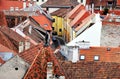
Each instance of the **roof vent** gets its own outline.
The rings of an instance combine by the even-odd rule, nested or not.
[[[112,49],[108,47],[107,50],[108,51],[110,51]]]
[[[85,40],[76,42],[76,45],[79,46],[79,49],[89,49],[90,47],[90,42],[88,41],[83,41]]]

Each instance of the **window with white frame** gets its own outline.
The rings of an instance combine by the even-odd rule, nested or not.
[[[80,55],[80,60],[85,60],[85,55]]]
[[[99,61],[99,57],[100,58],[97,54],[95,57],[94,55],[94,61]]]

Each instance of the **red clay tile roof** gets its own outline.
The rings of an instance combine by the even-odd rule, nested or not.
[[[39,43],[43,41],[44,39],[39,33],[35,31],[36,30],[32,28],[31,35],[29,32],[29,26],[27,27],[25,27],[23,33],[24,31],[24,34],[31,38],[33,40],[37,43]]]
[[[90,13],[88,11],[84,10],[80,11],[76,17],[70,22],[70,26],[72,27],[76,27],[78,26],[82,23],[82,19],[83,20],[89,16],[90,16]]]
[[[120,0],[117,0],[117,5],[120,5]]]
[[[98,61],[103,62],[113,62],[120,63],[120,48],[119,47],[115,48],[111,47],[90,47],[90,49],[81,49],[80,52],[81,55],[85,55],[85,61],[93,61],[94,56],[96,55],[100,56],[100,60]],[[110,52],[109,50],[110,48]],[[108,50],[108,51],[107,52],[107,50]]]
[[[16,54],[16,52],[6,47],[1,44],[0,45],[0,52],[10,52],[14,54]]]
[[[24,38],[17,33],[11,29],[7,27],[1,27],[0,30],[2,32],[8,37],[16,41],[16,42],[25,41],[25,38]]]
[[[12,1],[6,0],[0,0],[0,10],[10,10],[10,7],[18,7],[19,9],[23,7],[23,2],[21,1],[14,1],[10,0]]]
[[[1,27],[0,30],[5,37],[6,38],[8,39],[6,40],[7,39],[3,39],[7,41],[5,42],[1,44],[5,45],[6,45],[7,42],[10,44],[11,44],[11,46],[7,48],[11,48],[17,52],[18,51],[19,43],[19,42],[23,41],[21,42],[25,42],[26,39],[21,36],[9,28],[7,27]],[[7,46],[9,46],[8,43]],[[8,40],[9,40],[9,41],[8,42]],[[10,42],[11,42],[12,43],[10,43]],[[6,44],[4,44],[4,43],[5,43]]]
[[[9,39],[0,31],[0,38],[1,36],[0,40],[0,44],[1,44],[6,47],[12,50],[17,51],[17,49]]]
[[[41,50],[39,50],[39,52],[35,59],[34,60],[34,61],[30,67],[24,78],[25,79],[30,79],[28,78],[35,79],[46,79],[47,73],[47,62],[51,62],[50,61],[54,63],[53,66],[54,64],[54,72],[55,72],[60,75],[61,74],[63,74],[58,71],[62,69],[59,69],[58,65],[58,61],[56,61],[56,59],[53,55],[53,51],[52,53],[50,47],[44,48],[43,46]]]
[[[77,0],[48,0],[46,3],[42,4],[42,7],[66,7],[70,8],[72,6],[76,6],[78,4]]]
[[[65,17],[66,15],[70,10],[71,9],[62,8],[58,10],[53,12],[53,13],[50,14],[53,16]]]
[[[82,10],[86,8],[81,4],[80,4],[78,5],[67,14],[67,17],[71,19],[75,18],[75,16]]]
[[[111,14],[109,14],[106,16],[105,17],[102,21],[102,25],[108,25],[115,26],[119,26],[120,24],[120,22],[115,19],[118,19],[119,21],[120,13],[119,14],[120,11],[114,11],[112,12],[111,13]],[[115,15],[111,15],[113,12],[114,14]],[[111,18],[111,22],[110,20]],[[115,12],[116,13],[114,13],[114,12]]]
[[[32,63],[34,60],[36,56],[39,52],[39,50],[43,49],[42,48],[42,44],[41,43],[37,45],[32,47],[29,49],[23,52],[22,52],[19,54],[18,55],[27,62],[27,63],[32,64]]]
[[[90,15],[83,20],[82,20],[80,25],[75,28],[75,31],[79,31],[80,29],[81,28],[86,24],[90,22],[91,18],[95,16],[95,14],[92,14]]]
[[[5,17],[4,12],[0,11],[0,26],[7,26],[6,18]]]
[[[65,79],[120,79],[120,63],[105,62],[85,62],[81,61],[76,63],[74,63],[67,61],[63,61],[59,62],[64,69],[65,72],[67,76]]]
[[[40,24],[40,26],[46,30],[50,30],[51,32],[52,28],[52,24],[51,21],[47,19],[44,15],[40,14],[42,15],[36,16],[32,16],[32,17],[36,22]]]
[[[101,3],[100,0],[86,0],[86,4],[89,5],[93,2],[95,6],[101,6],[99,5],[104,6],[108,5],[107,4],[107,1],[109,0],[101,0]]]

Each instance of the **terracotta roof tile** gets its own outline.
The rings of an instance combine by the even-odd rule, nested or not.
[[[93,59],[95,55],[96,55],[100,56],[100,60],[98,61],[103,62],[113,62],[120,63],[119,59],[120,61],[120,51],[119,53],[120,49],[118,46],[118,48],[108,47],[90,47],[90,49],[85,50],[87,49],[81,49],[80,52],[81,55],[85,55],[86,57],[85,61],[95,61]],[[110,50],[109,51],[109,49],[110,49]]]
[[[30,79],[28,78],[36,79],[34,78],[41,79],[46,79],[47,75],[47,62],[51,62],[50,61],[54,63],[54,68],[58,68],[53,71],[57,71],[55,72],[58,74],[57,72],[60,72],[58,71],[62,69],[59,69],[58,61],[56,61],[56,59],[53,55],[53,53],[50,48],[51,47],[44,48],[44,47],[40,50],[39,51],[39,52],[35,59],[34,60],[34,61],[26,74],[24,78],[25,79]]]
[[[76,17],[70,22],[70,26],[73,27],[77,27],[79,25],[77,24],[81,24],[82,19],[83,20],[91,14],[85,10],[81,10],[83,11],[80,11]]]
[[[99,5],[103,6],[106,6],[107,5],[107,1],[109,0],[101,0],[101,3],[100,0],[88,0],[86,1],[87,3],[85,4],[90,5],[92,3],[96,4],[94,5],[97,6],[101,6]]]
[[[83,20],[82,20],[80,25],[75,28],[75,31],[79,31],[80,29],[81,28],[86,24],[90,22],[91,18],[95,16],[95,14],[92,14],[90,15]]]
[[[107,79],[111,78],[118,79],[120,78],[120,63],[103,62],[85,62],[81,61],[81,62],[74,63],[67,61],[62,61],[60,62],[59,62],[64,69],[64,70],[67,75],[68,76],[64,79],[90,79],[88,78],[95,79]]]
[[[32,30],[30,34],[29,31],[29,26],[23,29],[25,30],[23,31],[25,35],[26,35],[36,42],[37,43],[39,43],[43,41],[44,39],[39,33],[35,31],[36,30],[32,28]]]
[[[64,7],[65,6],[70,8],[72,6],[76,6],[78,4],[77,0],[48,0],[46,3],[42,4],[42,7]]]
[[[23,41],[22,42],[25,42],[26,39],[21,36],[9,28],[7,27],[1,27],[0,30],[4,36],[4,39],[3,40],[6,40],[6,43],[5,42],[1,44],[6,45],[11,47],[7,47],[16,51],[16,52],[18,52],[19,42]],[[9,44],[6,44],[8,42]],[[8,41],[8,40],[10,40]],[[9,44],[11,44],[9,45]],[[7,39],[7,40],[6,40]],[[5,43],[5,44],[4,44]],[[10,45],[11,45],[11,46]]]
[[[32,47],[29,49],[23,52],[22,52],[19,54],[18,55],[27,62],[27,63],[32,64],[32,63],[34,60],[36,56],[39,52],[39,50],[43,49],[42,48],[42,44],[41,43],[37,45]]]
[[[117,0],[117,5],[120,5],[120,0]]]
[[[1,0],[0,3],[0,10],[10,10],[10,7],[15,7],[22,8],[23,6],[23,2],[21,1],[14,1],[10,0],[12,1],[6,0]]]
[[[52,25],[51,21],[47,19],[44,15],[40,14],[42,15],[36,16],[32,16],[32,17],[36,22],[40,24],[40,26],[46,30],[52,30]]]
[[[6,47],[1,44],[0,45],[0,52],[10,52],[14,54],[16,54],[16,52]]]
[[[55,11],[52,13],[50,14],[53,16],[65,17],[70,10],[71,9],[60,9],[56,11]]]
[[[8,37],[16,41],[16,42],[25,41],[25,38],[24,38],[18,34],[14,31],[7,27],[1,27],[0,30],[2,32]]]
[[[7,26],[6,18],[5,17],[4,12],[0,11],[0,26]]]
[[[78,5],[72,10],[67,14],[67,17],[71,19],[75,18],[78,13],[82,10],[86,8],[81,4]]]
[[[0,44],[1,44],[6,47],[12,50],[17,51],[17,49],[9,39],[0,31],[0,38],[1,36],[0,40]]]

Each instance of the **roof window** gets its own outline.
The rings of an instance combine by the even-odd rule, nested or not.
[[[80,55],[80,60],[85,60],[85,55]]]
[[[99,61],[99,56],[97,55],[95,56],[94,57],[94,61]]]

